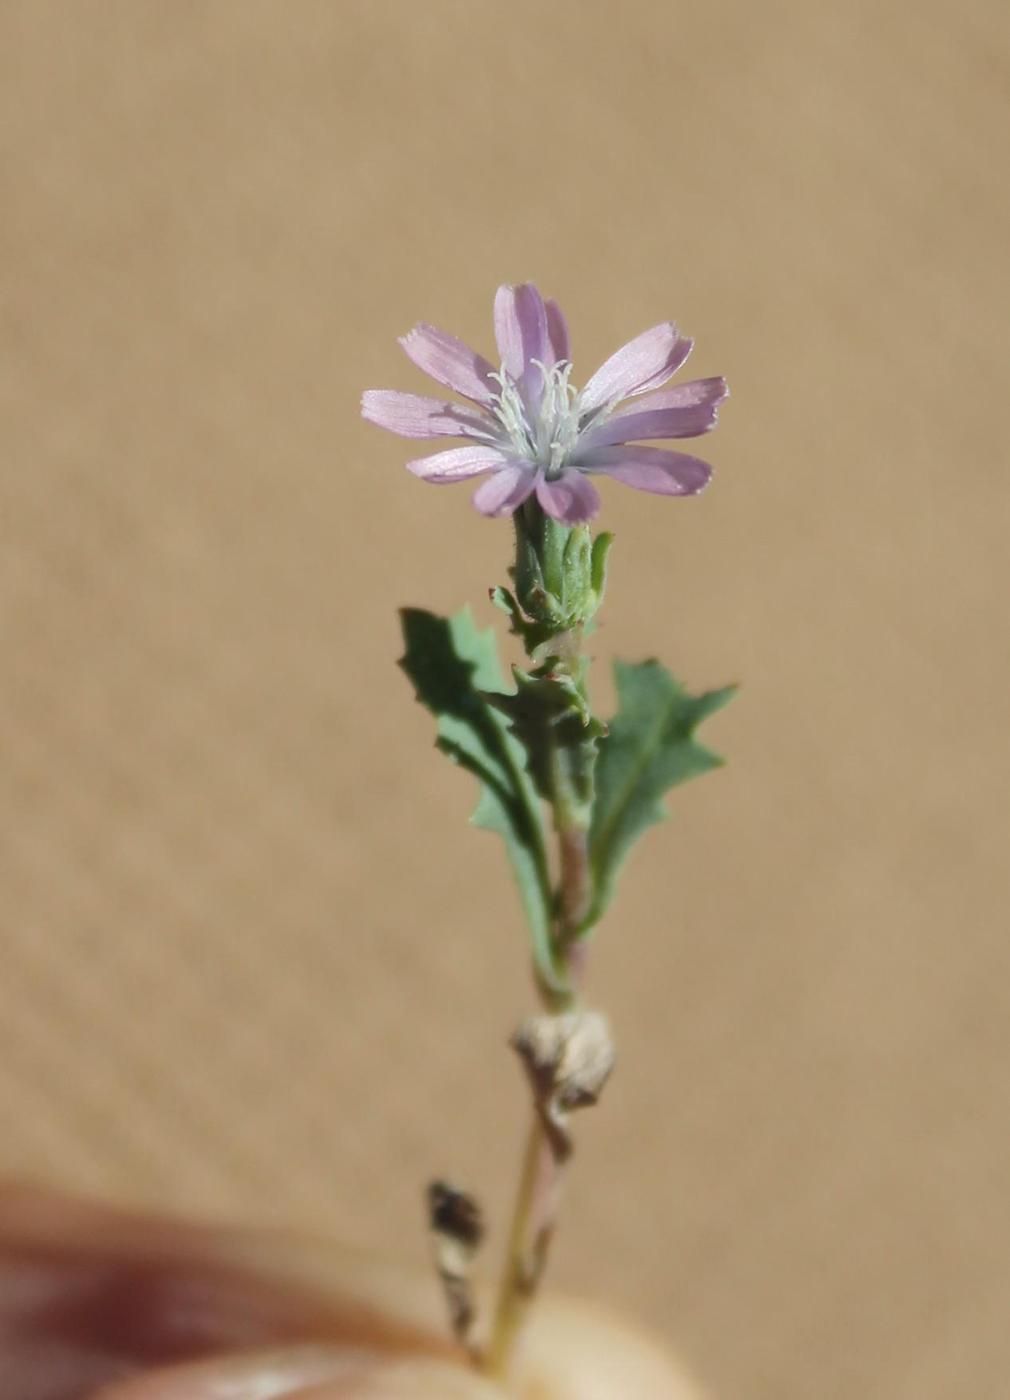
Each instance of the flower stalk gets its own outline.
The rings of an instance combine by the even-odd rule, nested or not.
[[[557,1026],[578,1006],[587,945],[579,938],[593,898],[589,840],[596,745],[605,728],[591,714],[587,685],[588,659],[582,654],[582,640],[602,600],[610,536],[600,535],[594,547],[586,528],[561,526],[546,516],[535,502],[527,502],[516,514],[516,561],[512,573],[517,588],[512,623],[537,665],[522,681],[516,671],[518,704],[505,705],[530,755],[539,755],[530,768],[551,811],[556,838],[558,879],[555,900],[554,953],[567,989],[562,995],[540,987],[546,1010]],[[542,1086],[534,1076],[534,1104],[513,1212],[505,1261],[484,1368],[494,1379],[507,1380],[524,1322],[540,1286],[558,1220],[572,1143],[547,1114]]]

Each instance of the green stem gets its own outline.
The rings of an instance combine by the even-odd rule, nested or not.
[[[506,1382],[512,1373],[518,1341],[542,1279],[560,1210],[568,1158],[561,1157],[547,1132],[539,1106],[535,1105],[527,1138],[490,1342],[484,1357],[484,1370],[495,1379]],[[592,894],[586,819],[580,805],[572,801],[561,780],[564,768],[556,762],[553,767],[559,779],[553,803],[559,858],[556,946],[573,992],[568,1001],[548,1007],[556,1014],[572,1008],[585,970],[586,942],[576,936],[589,910]]]
[[[578,932],[589,910],[592,896],[592,887],[588,847],[588,830],[581,824],[558,833],[560,864],[560,912],[558,938],[561,952],[570,960],[575,949]]]
[[[515,1347],[538,1286],[557,1212],[556,1201],[560,1178],[540,1115],[534,1112],[528,1133],[491,1337],[484,1359],[484,1371],[493,1378],[504,1381],[510,1376],[513,1366]]]

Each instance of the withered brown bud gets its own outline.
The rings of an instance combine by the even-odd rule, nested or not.
[[[471,1194],[456,1188],[443,1180],[430,1183],[427,1194],[430,1226],[434,1232],[452,1239],[473,1251],[480,1244],[483,1234],[483,1218],[478,1202]]]
[[[510,1043],[522,1060],[530,1079],[538,1107],[552,1132],[552,1141],[559,1156],[567,1156],[572,1149],[566,1126],[568,1112],[596,1102],[615,1065],[615,1052],[608,1022],[600,1012],[579,1010],[558,1015],[537,1015],[526,1018],[513,1034]]]
[[[429,1185],[427,1192],[428,1216],[432,1239],[435,1264],[449,1308],[453,1332],[465,1346],[475,1319],[475,1308],[470,1279],[470,1269],[473,1256],[483,1237],[483,1220],[479,1204],[473,1196],[444,1181],[435,1181]]]

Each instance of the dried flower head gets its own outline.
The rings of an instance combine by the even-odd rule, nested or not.
[[[488,517],[511,514],[533,493],[546,514],[570,526],[594,518],[601,503],[590,476],[605,475],[639,489],[665,495],[692,495],[704,488],[712,475],[710,465],[688,454],[640,444],[645,440],[691,438],[708,432],[716,425],[718,406],[729,390],[721,376],[691,381],[670,389],[661,388],[685,362],[693,345],[668,321],[647,330],[614,353],[579,391],[572,385],[568,330],[560,308],[529,284],[500,287],[495,298],[494,323],[500,369],[455,338],[431,326],[419,324],[400,341],[410,359],[436,381],[469,401],[466,405],[393,390],[366,390],[361,413],[371,422],[410,439],[465,438],[468,444],[408,462],[408,469],[425,481],[440,485],[484,475],[473,497],[476,508]]]

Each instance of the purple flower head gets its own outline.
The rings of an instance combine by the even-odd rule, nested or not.
[[[467,444],[408,462],[408,469],[425,481],[441,485],[483,475],[472,501],[488,517],[513,513],[533,492],[544,512],[571,526],[594,518],[601,502],[591,477],[601,474],[646,491],[672,496],[697,494],[713,474],[705,462],[687,454],[641,444],[642,440],[691,438],[712,430],[728,388],[720,376],[661,389],[689,356],[693,344],[670,323],[659,324],[623,346],[600,367],[580,392],[572,385],[568,330],[560,308],[529,283],[498,288],[494,308],[494,329],[500,360],[499,369],[455,338],[426,324],[418,325],[400,341],[409,358],[432,378],[468,401],[463,404],[391,390],[369,390],[363,395],[362,414],[367,420],[410,439],[463,438]]]

